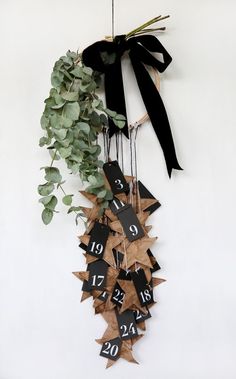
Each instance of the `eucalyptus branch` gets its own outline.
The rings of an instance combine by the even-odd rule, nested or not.
[[[108,201],[112,199],[112,193],[105,185],[104,177],[100,170],[103,166],[103,163],[99,156],[101,152],[101,148],[97,142],[97,134],[103,130],[108,124],[108,118],[111,118],[116,125],[121,129],[125,124],[125,117],[105,108],[102,101],[95,92],[98,85],[99,76],[90,68],[85,66],[81,61],[81,56],[77,53],[68,51],[66,55],[62,57],[55,63],[51,77],[52,86],[49,96],[45,101],[45,108],[41,120],[41,126],[44,131],[45,135],[40,138],[40,146],[47,146],[53,153],[50,166],[44,167],[45,173],[45,183],[38,186],[38,193],[42,196],[39,201],[44,207],[42,214],[43,223],[47,224],[50,223],[53,217],[58,200],[54,192],[56,188],[60,188],[64,195],[62,199],[62,203],[70,207],[67,213],[76,212],[76,222],[79,217],[84,222],[85,215],[83,213],[81,207],[72,206],[72,202],[73,194],[67,195],[62,186],[62,176],[58,168],[53,166],[54,161],[60,159],[64,160],[70,173],[75,175],[79,175],[82,182],[88,182],[87,191],[97,196],[100,207],[101,216],[108,205]]]

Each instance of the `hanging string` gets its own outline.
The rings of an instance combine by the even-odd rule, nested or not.
[[[115,6],[114,1],[116,0],[112,0],[112,39],[114,39],[114,30],[115,16]]]
[[[136,202],[136,208],[138,214],[141,210],[141,200],[139,191],[138,178],[138,168],[137,151],[137,138],[139,127],[140,126],[136,126],[135,132],[134,145],[134,152],[135,176],[135,184]]]
[[[123,143],[123,134],[120,130],[119,134],[120,132],[121,147],[121,160],[122,172],[124,172],[124,158]]]
[[[132,141],[133,135],[133,128],[134,127],[130,126],[128,132],[129,130],[129,139],[130,157],[130,174],[132,178],[134,176],[133,165],[133,145]],[[130,185],[129,197],[129,201],[133,207],[133,179],[131,179],[130,183],[129,187]]]

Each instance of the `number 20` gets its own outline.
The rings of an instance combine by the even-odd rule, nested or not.
[[[109,354],[113,357],[115,357],[117,354],[119,349],[117,345],[111,345],[111,343],[109,342],[105,342],[104,344],[105,348],[101,351],[105,354],[109,355]]]

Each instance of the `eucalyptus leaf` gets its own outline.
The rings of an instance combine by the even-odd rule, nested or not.
[[[99,192],[98,191],[97,197],[100,198],[104,198],[106,195],[106,190],[105,189],[103,190]]]
[[[122,129],[125,125],[125,121],[124,121],[113,119],[114,124],[119,128]]]
[[[70,146],[66,148],[63,147],[59,149],[59,151],[61,158],[65,158],[64,159],[70,156],[72,151],[72,147]]]
[[[42,219],[45,225],[48,225],[51,221],[53,217],[53,211],[49,209],[45,208],[42,213]]]
[[[39,202],[43,204],[45,207],[49,202],[50,204],[51,199],[52,201],[53,195],[48,195],[50,196],[46,196],[39,199]]]
[[[38,186],[38,193],[42,196],[47,196],[51,194],[51,193],[54,189],[54,184],[52,183],[47,182],[47,183]]]
[[[65,205],[69,206],[73,203],[72,202],[73,195],[65,195],[62,200],[62,201]]]
[[[64,102],[51,106],[52,109],[60,109],[64,107],[62,106],[64,106],[66,102]]]
[[[76,125],[78,126],[79,130],[85,133],[85,134],[89,134],[90,130],[90,128],[89,124],[82,122],[78,122]]]
[[[45,176],[45,180],[47,180],[49,182],[56,183],[60,183],[62,181],[62,177],[60,173],[58,168],[52,167],[46,167],[45,170],[46,175]]]
[[[75,76],[75,77],[79,78],[83,78],[84,74],[82,67],[78,66],[77,66],[71,71],[69,72]]]
[[[80,107],[78,103],[77,102],[73,102],[71,103],[67,103],[64,107],[64,116],[74,121],[78,119],[80,112]]]
[[[52,196],[51,200],[45,205],[45,208],[49,209],[53,211],[55,208],[58,202],[57,198],[55,197],[57,196]]]
[[[79,94],[77,93],[79,92],[66,92],[61,95],[61,96],[64,100],[71,101],[78,101]]]
[[[92,76],[93,72],[92,68],[84,66],[83,68],[83,72],[89,76]]]
[[[60,140],[64,140],[66,137],[67,133],[67,129],[58,129],[60,130],[55,129],[54,132],[55,136]]]

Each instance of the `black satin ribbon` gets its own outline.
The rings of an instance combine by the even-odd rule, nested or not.
[[[156,68],[159,72],[163,72],[173,59],[154,35],[146,35],[128,38],[127,40],[125,35],[120,35],[115,37],[112,42],[106,41],[99,41],[93,44],[84,50],[82,56],[83,63],[94,70],[105,74],[104,82],[106,102],[107,108],[125,116],[127,118],[125,99],[122,75],[121,60],[123,54],[128,51],[129,55],[140,91],[150,119],[163,151],[169,176],[171,176],[172,168],[182,170],[177,159],[173,140],[167,114],[159,92],[144,65],[148,65]],[[111,138],[120,129],[109,119],[109,134]],[[161,53],[163,58],[163,62],[155,57],[149,52]],[[128,125],[126,120],[125,126],[122,130],[128,139]]]

